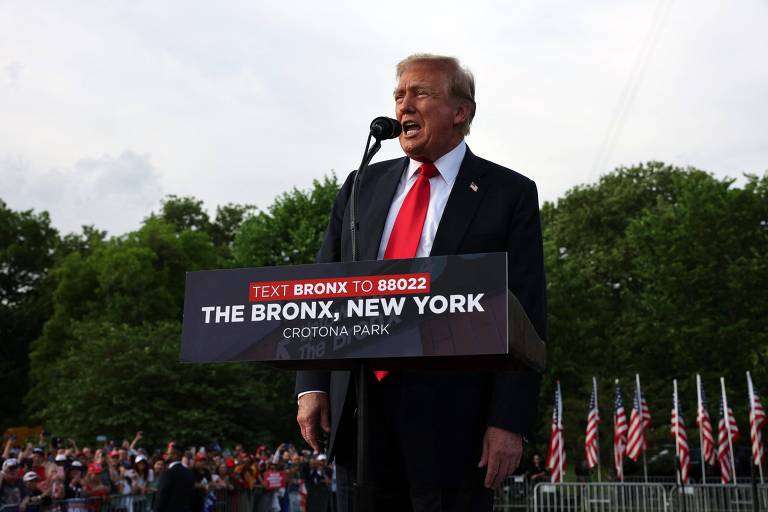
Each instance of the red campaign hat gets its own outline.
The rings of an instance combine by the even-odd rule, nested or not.
[[[235,462],[233,458],[232,457],[228,457],[225,462],[226,466],[229,468],[231,468],[235,466]]]
[[[98,474],[102,473],[102,469],[100,465],[96,463],[92,463],[88,465],[88,471],[89,473]]]
[[[109,452],[109,456],[112,457],[119,456],[119,451],[117,450],[113,450]]]
[[[194,457],[196,461],[205,460],[206,460],[207,457],[205,453],[201,452],[198,452]]]

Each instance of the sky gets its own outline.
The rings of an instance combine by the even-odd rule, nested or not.
[[[0,0],[0,197],[11,209],[48,211],[56,228],[68,234],[89,223],[116,236],[133,229],[170,194],[200,198],[210,210],[227,203],[248,203],[265,209],[282,191],[310,188],[312,180],[334,171],[341,179],[360,162],[370,120],[379,115],[393,116],[396,62],[413,53],[426,52],[457,56],[476,75],[477,113],[467,142],[474,153],[522,173],[537,182],[541,201],[554,201],[572,187],[593,182],[616,167],[654,160],[707,170],[719,177],[763,174],[768,168],[768,0],[638,0],[417,2],[301,1],[57,1]],[[375,161],[402,156],[397,141],[387,141]]]

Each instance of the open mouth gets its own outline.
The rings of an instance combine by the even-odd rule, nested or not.
[[[402,124],[403,130],[403,135],[407,138],[415,136],[419,133],[421,128],[420,125],[413,121],[406,121]]]

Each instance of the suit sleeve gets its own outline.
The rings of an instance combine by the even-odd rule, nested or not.
[[[170,471],[169,468],[160,476],[160,480],[158,484],[158,488],[154,500],[154,510],[157,512],[163,512],[167,511],[171,484]]]
[[[546,286],[543,256],[543,247],[537,190],[534,182],[527,180],[526,187],[521,195],[509,221],[506,241],[508,256],[508,288],[516,295],[541,338],[546,341]],[[537,414],[539,390],[541,378],[539,372],[515,373],[499,372],[494,377],[493,392],[489,414],[488,424],[528,436],[533,433]]]
[[[347,226],[343,225],[344,214],[350,197],[354,172],[347,177],[337,195],[333,206],[329,223],[321,246],[316,258],[316,263],[342,262],[342,236]],[[298,371],[296,375],[296,381],[294,394],[297,395],[305,391],[320,391],[329,392],[330,384],[330,371]]]

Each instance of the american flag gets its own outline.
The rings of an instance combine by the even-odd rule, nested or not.
[[[586,432],[585,448],[587,465],[590,470],[598,464],[599,457],[598,434],[598,426],[600,421],[597,401],[595,384],[593,382],[593,387],[590,399],[587,425]]]
[[[615,388],[615,400],[614,423],[614,459],[616,475],[617,480],[623,481],[624,477],[623,472],[623,456],[625,451],[627,431],[628,431],[626,418],[619,385],[617,380]]]
[[[555,393],[549,449],[546,462],[546,468],[551,472],[551,482],[562,482],[566,459],[564,447],[564,436],[562,422],[562,403],[559,380],[556,384]]]
[[[718,425],[718,460],[720,465],[721,481],[724,484],[730,482],[732,476],[731,471],[730,445],[728,437],[728,430],[726,427],[723,402],[721,398],[720,407],[720,419]],[[731,442],[735,444],[740,437],[740,433],[733,414],[732,409],[728,408],[728,420],[730,428],[731,438]]]
[[[632,412],[631,410],[627,441],[626,452],[627,456],[635,462],[646,447],[645,438],[645,428],[646,422],[643,416],[641,392],[638,386],[634,395]]]
[[[642,414],[644,425],[644,431],[645,435],[644,440],[644,448],[647,448],[647,434],[652,425],[651,415],[649,409],[647,402],[645,398],[645,394],[641,394],[641,398]]]
[[[717,461],[715,449],[715,442],[710,418],[707,407],[707,403],[704,390],[703,385],[700,385],[699,392],[700,399],[698,404],[697,419],[697,423],[702,435],[702,448],[704,461],[713,466]]]
[[[760,465],[764,458],[764,452],[762,440],[762,434],[761,430],[768,421],[768,418],[761,404],[759,397],[755,391],[749,372],[747,372],[750,400],[750,432],[754,465]]]
[[[689,450],[684,420],[676,392],[673,397],[673,406],[671,418],[671,431],[676,443],[676,450],[679,461],[681,483],[688,484],[690,464]]]

